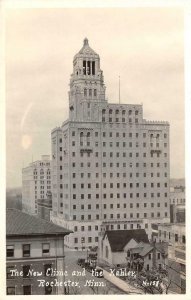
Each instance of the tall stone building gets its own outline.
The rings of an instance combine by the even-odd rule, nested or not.
[[[169,123],[160,121],[148,121],[143,118],[143,105],[125,104],[110,104],[106,99],[103,73],[100,67],[100,57],[90,46],[86,37],[82,49],[73,58],[73,72],[70,80],[69,103],[69,119],[52,131],[52,178],[53,206],[52,221],[74,231],[74,234],[66,238],[67,246],[78,248],[98,245],[99,230],[144,228],[149,232],[152,223],[169,222]]]
[[[47,199],[51,194],[51,165],[50,156],[48,155],[42,155],[42,159],[31,163],[26,167],[22,169],[22,210],[30,214],[37,214],[37,200],[40,199]]]

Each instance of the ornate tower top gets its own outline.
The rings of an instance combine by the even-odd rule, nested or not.
[[[73,73],[71,74],[70,85],[69,98],[70,116],[70,120],[94,120],[98,118],[91,112],[87,110],[86,106],[91,109],[95,111],[95,107],[96,103],[105,102],[105,88],[103,74],[102,70],[100,68],[100,57],[89,45],[88,39],[86,37],[83,42],[83,46],[78,53],[74,56],[73,63]]]
[[[87,38],[85,38],[83,42],[83,46],[79,52],[74,56],[74,58],[73,62],[75,62],[77,58],[84,57],[84,56],[89,57],[93,59],[94,58],[99,58],[99,55],[89,46],[89,42]]]

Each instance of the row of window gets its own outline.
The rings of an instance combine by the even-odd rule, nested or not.
[[[148,173],[144,173],[142,174],[138,172],[139,173],[102,173],[103,178],[113,178],[115,174],[117,178],[124,177],[122,178],[126,178],[128,174],[129,179],[130,178],[135,177],[141,177],[143,174],[143,177],[148,177]],[[82,178],[86,177],[84,176],[85,174],[87,178],[91,178],[92,177],[92,173],[79,173],[81,174],[72,173],[72,178],[76,178],[78,174]],[[158,178],[160,177],[160,173],[158,172],[154,175],[154,173],[150,173],[150,177],[158,177]],[[167,175],[166,171],[163,175],[164,177],[168,177],[168,173]],[[60,184],[60,188],[62,188],[62,184]],[[96,175],[96,177],[100,177],[98,176]],[[100,173],[95,173],[98,174]],[[67,172],[66,174],[68,174]]]
[[[181,236],[177,234],[178,233],[173,234],[170,232],[163,231],[159,230],[159,237],[161,237],[163,235],[166,240],[167,237],[170,241],[172,237],[174,237],[174,241],[177,242],[179,242],[185,244],[186,242],[186,240],[185,235],[181,235]]]
[[[103,183],[102,187],[105,188],[109,187],[110,188],[125,188],[127,187],[127,183],[117,183],[115,184],[111,182],[109,184],[105,183]],[[147,183],[140,184],[139,182],[135,183],[129,183],[128,187],[133,188],[133,187],[140,188],[138,187],[143,187],[145,188],[149,186],[149,184]],[[87,183],[86,185],[83,183],[79,184],[79,186],[82,189],[87,186],[87,188],[92,188],[92,185],[91,183]],[[155,183],[151,182],[150,185],[151,189],[152,188],[156,187],[159,188],[161,187],[161,183]],[[94,186],[99,189],[100,185],[99,183],[95,183],[93,186]],[[72,186],[73,189],[76,189],[77,185],[78,184],[73,183]],[[64,184],[64,188],[68,189],[68,184]],[[165,181],[164,186],[164,187],[168,187],[168,185]]]
[[[135,167],[141,167],[139,166],[146,168],[150,167],[152,168],[157,167],[162,167],[162,165],[161,163],[155,163],[157,164],[151,163],[137,163],[129,162],[128,165],[130,168]],[[104,162],[103,164],[102,162],[102,166],[105,167],[107,166],[111,168],[114,167],[118,167],[116,168],[123,167],[127,167],[127,163],[125,162],[121,163],[117,162],[118,163],[111,163],[113,162],[108,163],[108,164]],[[80,161],[79,166],[82,168],[86,166],[89,167],[91,167],[92,166],[91,162],[87,162],[86,164]],[[74,162],[72,162],[72,167],[74,168],[79,165],[77,164]],[[100,165],[97,161],[94,165],[95,167],[99,167]],[[165,162],[163,165],[165,168],[169,165]],[[67,166],[68,168],[68,165]]]
[[[119,111],[119,109],[114,110],[110,109],[107,111],[105,110],[107,109],[103,109],[102,111],[102,115],[106,115],[104,114],[109,113],[109,115],[112,115],[114,113],[115,115],[119,115],[121,113],[124,117],[127,112],[129,114],[127,115],[132,115],[133,113],[133,111],[136,116],[140,113],[139,112],[138,110],[132,111],[134,110],[128,110],[128,112],[125,110]]]
[[[48,175],[52,174],[50,173],[52,172],[48,169],[46,172],[42,169],[40,169],[40,175],[44,175],[46,173]],[[37,175],[38,174],[37,169],[34,169],[33,172],[34,175]]]
[[[116,123],[120,122],[120,119],[118,118],[112,119],[114,118],[109,117],[108,119],[109,123],[118,122]],[[126,123],[127,122],[126,118],[123,118],[122,116],[121,121],[122,123]],[[133,123],[133,119],[131,118],[129,118],[128,121],[129,123]],[[102,118],[102,122],[106,122],[106,119],[103,115]],[[139,119],[138,121],[138,118],[135,118],[135,123],[138,123]]]
[[[106,209],[111,208],[109,209],[122,208],[127,208],[127,204],[125,202],[122,206],[119,202],[118,204],[103,204],[103,208]],[[141,208],[141,206],[145,208],[147,208],[149,205],[149,203],[142,203],[142,205],[139,203],[131,203],[129,204],[130,208]],[[73,210],[80,209],[82,210],[85,209],[85,205],[83,204],[81,204],[79,208],[77,205],[73,205]],[[161,207],[161,203],[159,202],[157,203],[150,203],[150,207],[153,208],[154,208],[156,204],[156,207]],[[87,207],[88,210],[90,210],[92,209],[92,205],[90,204],[88,204]],[[96,209],[99,209],[101,205],[97,204],[95,206]],[[164,205],[164,207],[166,207],[168,206],[167,202],[165,202]]]
[[[23,244],[22,247],[22,256],[25,257],[30,257],[31,253],[31,245],[29,244]],[[50,253],[50,244],[48,243],[42,243],[42,255],[45,256],[49,255]],[[14,245],[8,245],[6,248],[6,253],[7,257],[14,257],[14,252],[15,248]]]
[[[102,142],[102,146],[105,147],[109,146],[110,147],[117,146],[115,147],[120,147],[120,146],[124,147],[129,146],[130,148],[135,147],[140,147],[141,145],[139,142],[131,143],[133,142],[126,143],[128,142],[115,142],[117,143],[112,142],[108,142],[108,145],[106,142]],[[89,140],[89,142],[85,142],[81,140],[80,142],[80,146],[90,146],[91,144]],[[151,143],[149,143],[150,148],[151,147],[155,146],[153,147],[159,148],[159,146],[162,147],[162,144],[156,143],[157,144]],[[95,147],[97,147],[101,144],[97,141],[94,142]],[[142,146],[145,148],[149,145],[145,142],[143,142]],[[76,142],[74,141],[72,141],[72,146],[75,146],[76,144]],[[163,145],[165,149],[167,147],[167,143],[165,143]],[[60,147],[59,150],[62,151],[62,147]]]
[[[40,186],[40,189],[42,189],[43,190],[47,188],[47,189],[51,189],[51,186],[47,186],[46,188],[45,186]],[[37,186],[35,186],[35,190],[37,190],[38,189]],[[35,192],[36,192],[36,191]]]
[[[114,153],[112,152],[102,152],[102,156],[105,157],[112,157],[115,155],[113,155]],[[127,157],[127,152],[119,153],[121,152],[116,152],[115,154],[117,158],[118,157]],[[130,152],[129,153],[129,157],[134,157],[132,156],[139,157],[140,157],[139,152],[134,153]],[[80,152],[80,156],[83,157],[85,153],[88,157],[90,157],[90,154],[94,152]],[[72,152],[72,157],[76,157],[76,152]],[[99,152],[95,152],[95,157],[99,157]],[[160,157],[161,152],[156,152],[157,157]],[[147,157],[147,153],[145,151],[143,154],[143,157]],[[151,152],[149,156],[152,157],[153,157],[153,152]],[[167,157],[167,153],[164,153],[164,157]],[[62,156],[59,157],[60,161],[62,161]],[[68,153],[63,154],[66,156],[67,154]]]
[[[108,135],[108,137],[120,137],[118,138],[124,137],[122,138],[128,137],[130,138],[135,137],[137,138],[142,135],[139,133],[131,133],[131,132],[127,134],[126,132],[121,132],[123,133],[117,132],[114,134],[114,132],[109,132]],[[105,137],[107,137],[107,132],[102,132],[102,136]],[[99,132],[95,132],[94,134],[96,138],[97,137],[99,136]],[[142,136],[144,138],[148,137],[147,136],[147,133],[143,133]],[[72,135],[73,137],[76,136],[76,132],[74,131],[72,131]],[[167,138],[167,134],[165,132],[163,135],[164,138]],[[62,143],[62,138],[61,139],[60,137],[59,142]],[[83,135],[83,132],[82,133]]]
[[[87,238],[83,237],[82,236],[81,241],[80,239],[76,237],[75,239],[74,237],[74,243],[77,244],[79,242],[83,243],[81,244],[85,243],[85,241],[89,243],[95,242],[94,241],[97,242],[98,242],[98,237],[95,237],[94,240],[93,242],[93,239],[92,237],[85,237]]]
[[[118,229],[116,230],[124,229],[128,229],[130,226],[130,229],[134,229],[134,226],[135,224],[115,224],[117,225],[109,224],[111,225],[106,225],[106,230],[111,230]],[[89,225],[88,225],[86,229],[85,226],[81,225],[83,226],[74,226],[74,232],[76,232],[81,231],[81,232],[85,231],[85,229],[89,231],[96,230],[94,231],[98,231],[98,225],[93,226]],[[141,225],[140,224],[136,224],[137,226],[135,227],[140,228],[141,228]],[[145,228],[148,228],[148,224],[146,222],[145,224]]]
[[[41,176],[38,178],[38,176],[34,175],[33,178],[35,181],[36,184],[38,179],[39,181],[40,178],[40,182],[41,182],[47,179],[47,180],[51,179],[51,176],[44,177],[46,176]]]
[[[40,166],[50,166],[50,162],[45,162],[47,163],[43,162],[40,162]]]
[[[115,194],[112,193],[108,194],[103,194],[103,199],[105,199],[109,197],[109,199],[115,198],[115,197],[119,199],[120,198],[127,198],[127,194],[125,193],[121,194],[119,193]],[[79,194],[81,195],[73,194],[72,198],[75,200],[75,199],[79,199],[80,196],[80,199],[86,199],[85,194]],[[100,194],[87,194],[87,199],[92,199],[92,195],[94,199],[94,195],[96,199],[98,199],[100,198]],[[129,193],[129,197],[132,198],[138,198],[140,197],[140,193]],[[159,197],[163,196],[161,193],[150,193],[150,197],[152,198],[156,197],[160,198]],[[145,198],[149,197],[149,193],[145,193],[143,194],[144,198]],[[166,198],[168,194],[164,192],[164,197]]]
[[[84,92],[84,97],[88,97],[86,96],[92,97],[92,96],[96,97],[97,95],[97,89],[86,89],[85,87]]]
[[[147,218],[162,217],[162,214],[159,212],[154,213],[154,212],[149,213],[151,214],[146,213],[142,214],[138,213],[135,214],[131,213],[129,215],[130,218]],[[115,214],[104,214],[103,217],[105,219],[117,219],[124,218],[124,219],[128,218],[128,217],[126,213],[122,214],[116,214],[116,216],[113,215]],[[80,220],[84,220],[86,219],[84,215],[81,215],[80,218]],[[88,215],[87,218],[87,220],[92,220],[92,215]],[[96,213],[95,219],[98,220],[100,219],[100,216],[97,214]],[[73,215],[73,220],[77,220],[77,216],[75,215]],[[168,212],[165,212],[164,215],[166,217],[168,217]]]

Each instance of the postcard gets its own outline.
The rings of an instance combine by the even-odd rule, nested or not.
[[[4,24],[4,45],[6,124],[6,186],[4,230],[4,257],[2,264],[6,271],[2,279],[4,296],[33,295],[51,295],[55,297],[61,295],[133,296],[140,295],[178,295],[187,296],[186,250],[187,240],[186,230],[187,182],[185,178],[185,49],[185,31],[188,25],[185,21],[184,5],[156,5],[137,5],[132,1],[117,5],[115,0],[108,5],[104,3],[75,3],[51,1],[35,1],[27,2],[7,1],[3,8]]]

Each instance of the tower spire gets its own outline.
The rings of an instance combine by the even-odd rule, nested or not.
[[[86,37],[84,40],[84,46],[89,45],[88,40]]]

